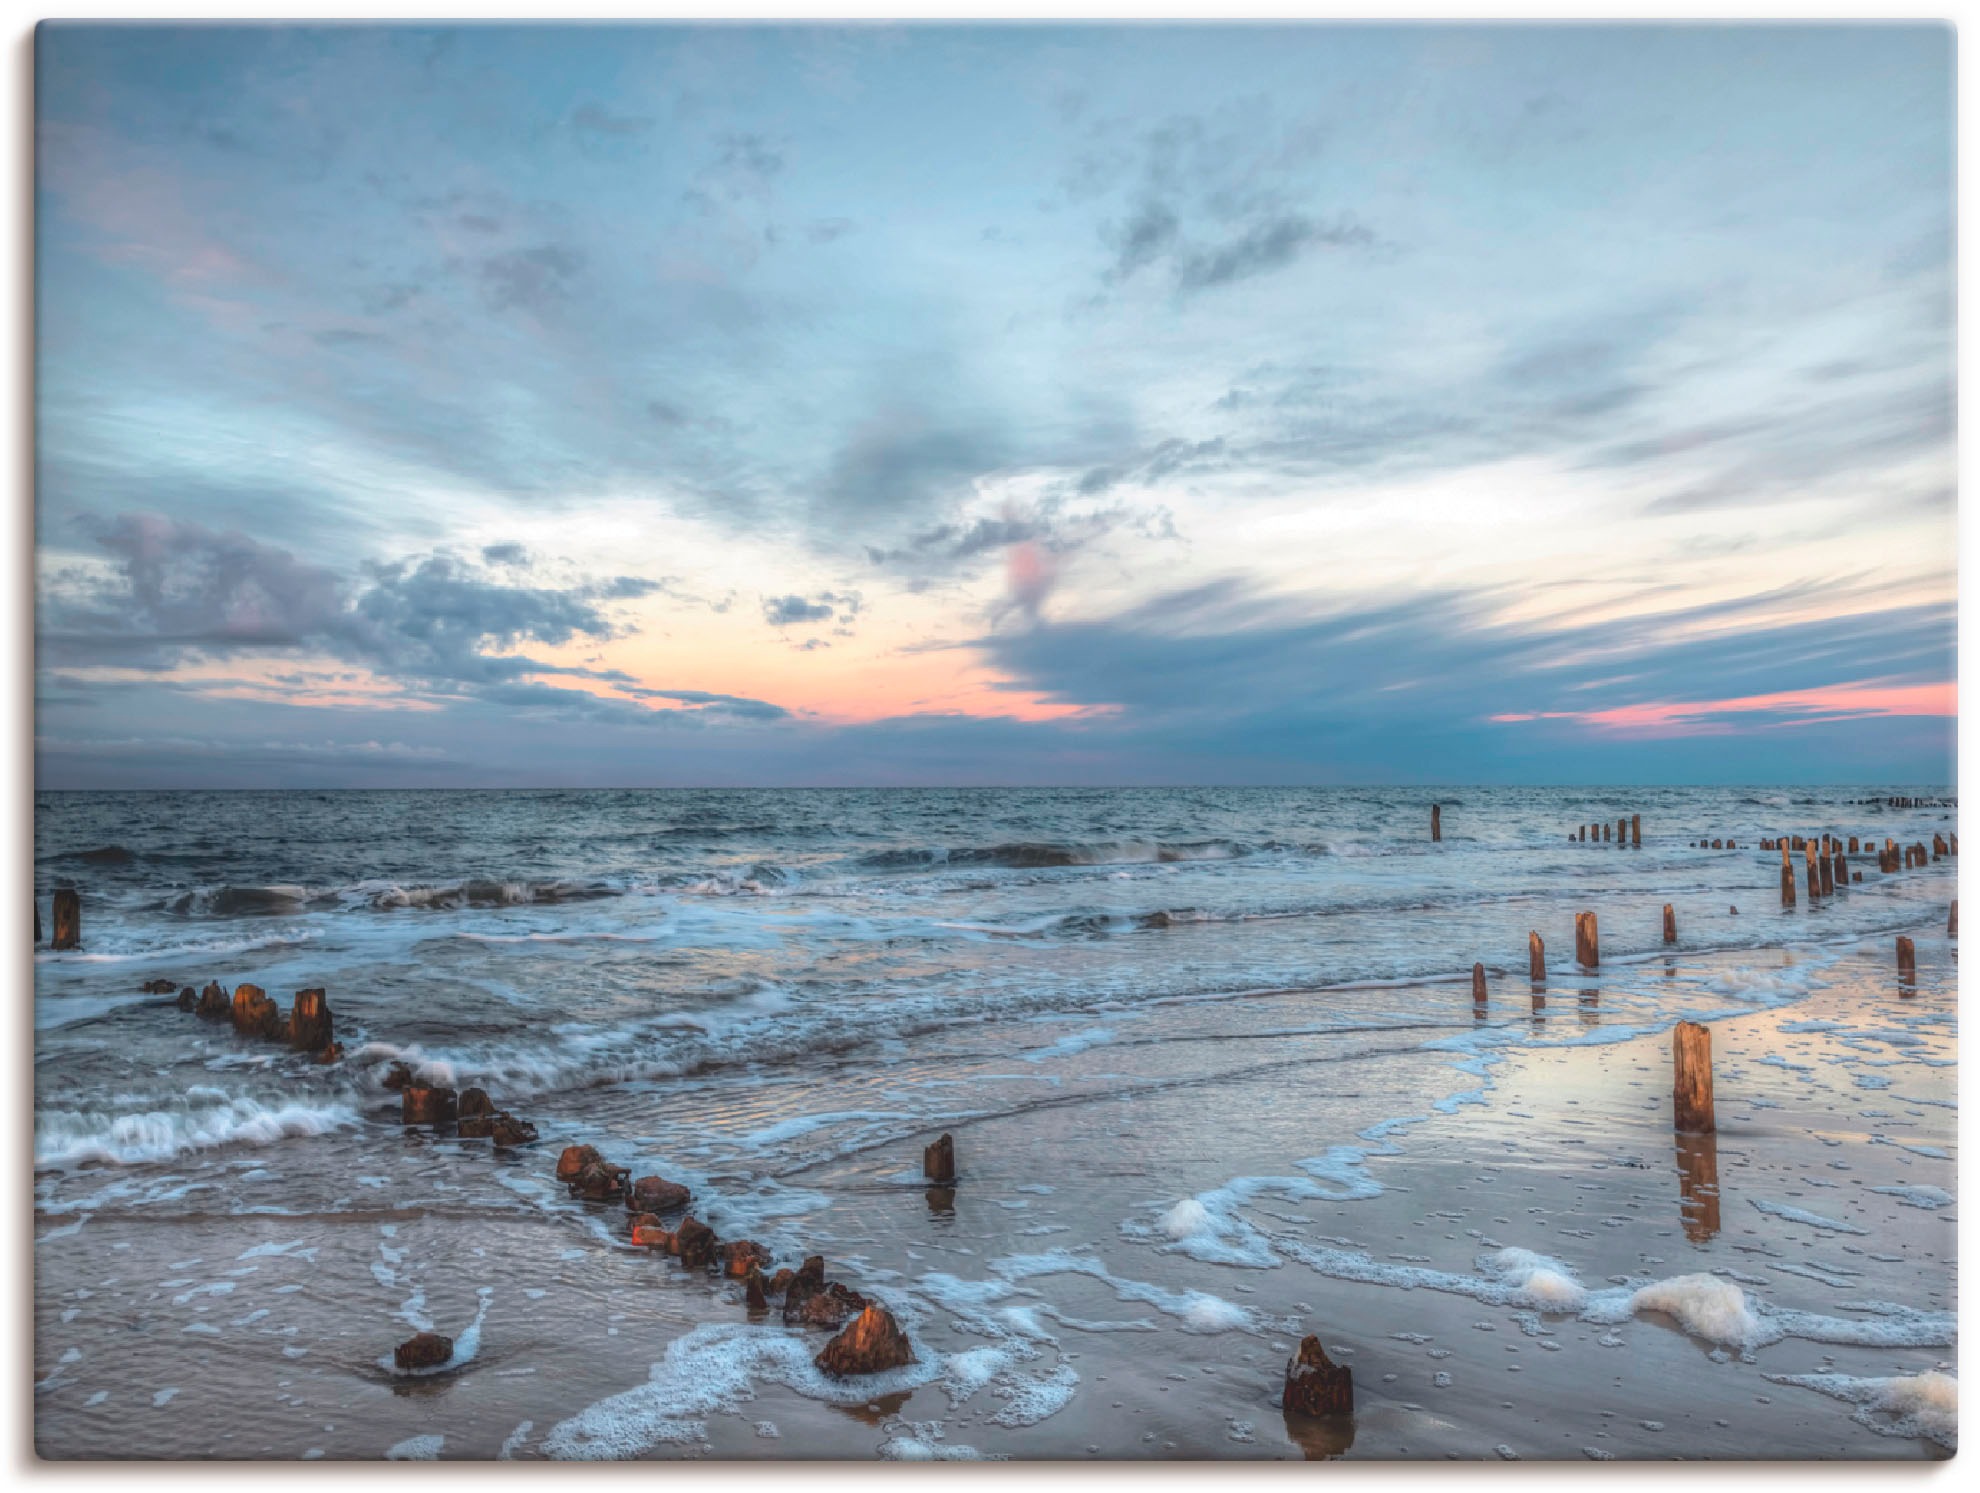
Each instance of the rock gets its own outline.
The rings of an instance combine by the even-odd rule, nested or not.
[[[657,1213],[674,1212],[686,1207],[691,1199],[691,1192],[686,1186],[655,1176],[645,1176],[632,1183],[627,1203],[629,1209]]]
[[[462,1114],[457,1123],[456,1134],[462,1138],[490,1138],[493,1133],[495,1117],[489,1114]]]
[[[178,989],[177,981],[167,978],[156,978],[146,982],[141,988],[143,993],[152,994],[172,994]]]
[[[780,1295],[785,1293],[797,1273],[786,1267],[778,1269],[770,1280],[767,1287],[769,1294]]]
[[[413,1081],[415,1076],[411,1066],[402,1061],[393,1061],[382,1081],[382,1086],[389,1091],[400,1091]]]
[[[668,1249],[672,1236],[658,1217],[650,1213],[634,1213],[629,1218],[629,1238],[635,1246]]]
[[[292,1049],[315,1053],[330,1047],[333,1042],[333,1017],[327,1002],[326,992],[319,987],[297,991],[287,1029],[287,1037]]]
[[[764,1288],[764,1282],[760,1270],[752,1269],[746,1277],[745,1290],[745,1299],[746,1309],[752,1316],[767,1313],[768,1303]]]
[[[789,1284],[810,1290],[822,1289],[825,1280],[824,1273],[824,1263],[822,1255],[807,1257]]]
[[[454,1121],[457,1113],[457,1095],[453,1088],[415,1082],[407,1084],[401,1092],[402,1106],[402,1123],[406,1125],[441,1125]]]
[[[957,1176],[952,1135],[945,1133],[924,1150],[924,1172],[926,1179],[932,1182],[946,1184],[955,1182]]]
[[[201,992],[196,1009],[199,1016],[208,1019],[222,1019],[231,1016],[231,1005],[228,994],[217,981],[211,981]]]
[[[900,1367],[914,1361],[914,1354],[906,1336],[890,1313],[880,1306],[868,1304],[847,1327],[831,1340],[817,1356],[814,1362],[822,1371],[839,1376],[872,1374]]]
[[[1288,1363],[1282,1398],[1283,1410],[1314,1416],[1351,1413],[1353,1408],[1352,1374],[1349,1368],[1334,1365],[1328,1358],[1317,1336],[1308,1335],[1303,1341],[1297,1355]]]
[[[318,1064],[323,1065],[341,1061],[345,1054],[342,1044],[334,1042],[313,1055],[313,1061]]]
[[[402,1371],[417,1371],[438,1368],[452,1359],[455,1344],[451,1338],[431,1332],[421,1332],[394,1349],[395,1367]]]
[[[684,1268],[705,1268],[713,1262],[718,1245],[717,1237],[711,1228],[690,1216],[684,1219],[676,1232],[676,1251]]]
[[[464,1118],[471,1116],[493,1116],[496,1112],[496,1108],[484,1089],[477,1087],[470,1087],[460,1094],[458,1109],[460,1115]]]
[[[782,1317],[786,1325],[828,1328],[836,1328],[858,1315],[872,1304],[866,1298],[835,1280],[816,1290],[802,1290],[794,1286],[787,1294]]]
[[[191,1011],[197,1008],[199,1001],[198,991],[193,987],[189,985],[182,988],[178,995],[176,1004],[180,1011]]]
[[[497,1147],[512,1148],[533,1143],[538,1139],[537,1129],[532,1123],[501,1111],[493,1117],[491,1137]]]
[[[588,1145],[569,1146],[560,1153],[556,1168],[556,1176],[559,1181],[574,1182],[587,1165],[601,1162],[602,1158],[595,1148]]]
[[[234,990],[230,1011],[232,1023],[236,1032],[247,1035],[270,1036],[278,1034],[283,1024],[282,1015],[275,1002],[259,987],[250,983],[243,983]]]
[[[623,1198],[628,1174],[626,1168],[612,1166],[600,1160],[587,1164],[569,1184],[573,1194],[588,1201],[619,1200]]]
[[[770,1265],[773,1257],[768,1248],[750,1240],[738,1240],[722,1244],[719,1251],[725,1276],[734,1279],[741,1279]]]

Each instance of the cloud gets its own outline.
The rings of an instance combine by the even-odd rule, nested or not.
[[[1376,242],[1374,234],[1366,228],[1345,220],[1324,224],[1295,213],[1267,218],[1249,225],[1230,240],[1209,248],[1193,250],[1180,257],[1176,273],[1177,287],[1185,293],[1226,285],[1282,268],[1314,248],[1367,248]]]
[[[834,615],[834,607],[822,601],[813,603],[801,596],[793,594],[780,597],[765,598],[762,608],[765,620],[773,627],[782,628],[813,622],[831,620]]]
[[[505,251],[482,260],[478,272],[489,303],[496,310],[517,308],[541,316],[566,302],[585,262],[582,252],[564,245],[544,244],[529,248]]]

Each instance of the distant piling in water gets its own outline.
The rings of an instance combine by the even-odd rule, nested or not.
[[[1431,840],[1435,842],[1441,842],[1441,805],[1433,805],[1431,809],[1430,826]]]
[[[1696,1022],[1680,1021],[1673,1030],[1673,1053],[1674,1071],[1673,1114],[1675,1130],[1685,1134],[1709,1134],[1715,1131],[1710,1029]]]
[[[1958,901],[1955,897],[1950,904],[1947,932],[1949,937],[1957,937],[1958,929]]]
[[[81,914],[79,893],[73,888],[60,888],[53,893],[51,912],[52,930],[51,947],[56,950],[73,950],[81,948]]]
[[[1481,962],[1476,962],[1473,967],[1471,977],[1472,998],[1475,1007],[1482,1008],[1488,1003],[1488,988],[1485,968]]]
[[[1675,912],[1673,904],[1663,904],[1663,941],[1667,944],[1674,944],[1677,940]]]
[[[1640,814],[1631,814],[1630,819],[1632,848],[1641,848],[1641,821]]]
[[[1592,969],[1599,967],[1599,938],[1597,917],[1594,912],[1576,913],[1575,932],[1576,962],[1585,968]]]
[[[1544,943],[1537,931],[1530,931],[1529,936],[1529,973],[1531,982],[1535,984],[1543,984],[1546,978],[1545,951]]]
[[[1916,967],[1915,948],[1913,940],[1907,936],[1898,936],[1896,940],[1896,959],[1898,974],[1901,985],[1910,985],[1916,982]]]

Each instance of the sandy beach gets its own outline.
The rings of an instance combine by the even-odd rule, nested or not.
[[[1536,1000],[1524,980],[1498,979],[1482,1020],[1458,984],[1416,987],[1417,1029],[1357,1019],[1376,991],[1293,992],[1146,1008],[1105,1028],[1050,1024],[1023,1055],[963,1027],[805,1076],[804,1119],[779,1122],[780,1145],[816,1136],[820,1157],[750,1181],[749,1215],[784,1265],[823,1252],[830,1274],[890,1305],[910,1331],[918,1362],[869,1381],[832,1381],[809,1362],[826,1336],[748,1320],[739,1287],[626,1244],[623,1208],[567,1201],[548,1175],[560,1134],[508,1156],[391,1127],[389,1098],[375,1107],[363,1197],[309,1197],[307,1150],[353,1146],[349,1134],[291,1140],[278,1200],[253,1149],[229,1157],[225,1181],[126,1204],[117,1175],[37,1219],[37,1443],[44,1456],[1259,1457],[1609,1458],[1807,1456],[1931,1459],[1952,1449],[1956,944],[1918,927],[1919,984],[1901,995],[1886,936],[1791,952],[1638,959],[1598,977],[1558,979]],[[715,1132],[746,1133],[791,1099],[733,1075],[618,1086],[582,1136],[606,1153],[693,1166]],[[1717,1142],[1677,1144],[1671,1132],[1669,1009],[1716,995]],[[951,1083],[969,1099],[952,1125],[963,1175],[950,1204],[919,1183],[921,1134],[889,1130],[902,1088]],[[1308,1421],[1278,1408],[1285,1360],[1307,1331],[1355,1373],[1352,1421]],[[414,1321],[459,1338],[456,1369],[424,1380],[393,1374],[388,1353]],[[149,1376],[132,1374],[133,1353],[156,1345]]]

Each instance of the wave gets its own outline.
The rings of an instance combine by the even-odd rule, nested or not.
[[[1011,842],[985,846],[897,848],[867,853],[856,863],[875,870],[901,870],[943,866],[988,866],[1015,869],[1031,869],[1236,859],[1257,853],[1261,847],[1227,838],[1193,841]]]
[[[369,889],[366,901],[375,910],[483,908],[530,905],[551,905],[623,896],[621,888],[602,881],[557,880],[538,882],[523,880],[472,879],[450,884],[402,886],[395,884]]]
[[[358,1125],[359,1116],[350,1103],[294,1100],[272,1104],[199,1085],[169,1107],[139,1112],[88,1110],[39,1112],[35,1119],[35,1166],[37,1170],[77,1166],[92,1162],[126,1165],[166,1161],[182,1153],[235,1145],[267,1145],[291,1136],[319,1135]]]

